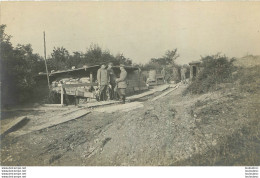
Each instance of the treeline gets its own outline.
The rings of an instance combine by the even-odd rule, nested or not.
[[[5,25],[0,25],[0,37],[1,71],[1,106],[12,105],[20,103],[30,98],[30,95],[35,85],[35,82],[32,77],[40,71],[44,69],[44,62],[42,58],[37,54],[33,53],[31,45],[20,45],[20,44],[15,47],[10,43],[11,36],[6,34],[5,33]]]
[[[77,51],[72,54],[69,53],[68,50],[63,47],[55,47],[52,52],[50,57],[47,60],[47,64],[51,71],[52,70],[64,70],[72,68],[74,65],[76,68],[83,67],[83,65],[86,65],[90,66],[93,65],[99,65],[104,63],[106,64],[110,62],[111,62],[115,65],[123,64],[128,65],[132,65],[132,60],[128,58],[127,58],[122,54],[117,54],[116,56],[112,55],[109,51],[105,50],[103,50],[97,45],[92,43],[85,53]]]
[[[156,69],[162,69],[163,67],[169,69],[173,67],[174,66],[178,66],[175,61],[179,56],[179,54],[177,52],[177,48],[172,50],[167,50],[163,56],[159,58],[151,58],[149,62],[147,64],[141,65],[140,63],[141,68],[145,70]]]
[[[143,65],[139,65],[141,69],[146,70],[154,69],[158,71],[159,73],[164,67],[166,74],[166,80],[170,81],[179,82],[181,79],[181,68],[184,67],[186,68],[186,77],[189,77],[189,72],[190,68],[189,65],[185,64],[186,65],[180,65],[176,63],[176,59],[180,56],[177,50],[177,48],[176,48],[172,50],[167,50],[163,56],[159,58],[151,58],[149,62]]]

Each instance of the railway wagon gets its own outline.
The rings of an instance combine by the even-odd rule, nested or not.
[[[99,90],[97,80],[97,72],[101,65],[95,65],[93,66],[85,66],[81,68],[59,71],[52,71],[49,75],[49,82],[50,90],[56,93],[61,95],[72,96],[77,99],[84,98],[88,100],[95,100],[98,98]],[[140,72],[139,68],[130,66],[126,66],[125,68],[127,72],[127,83],[128,83],[126,91],[127,96],[149,89],[146,84],[145,78]],[[36,79],[43,83],[47,86],[47,82],[46,75],[48,74],[40,72]],[[119,66],[114,66],[113,69],[117,78],[120,74]]]

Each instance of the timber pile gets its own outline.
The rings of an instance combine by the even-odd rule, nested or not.
[[[77,79],[71,78],[64,78],[60,80],[52,82],[52,90],[58,93],[70,95],[74,96],[78,96],[91,98],[95,98],[96,93],[98,86],[97,88],[97,83],[93,83],[91,82],[89,77],[84,77],[82,78],[75,78]]]

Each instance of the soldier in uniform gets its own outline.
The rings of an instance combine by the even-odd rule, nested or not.
[[[116,79],[117,87],[117,91],[119,95],[121,100],[122,100],[123,104],[125,103],[126,95],[127,82],[126,81],[127,73],[124,67],[124,65],[120,65],[120,71],[121,69],[120,77]]]
[[[116,82],[116,77],[114,72],[112,68],[113,66],[112,62],[111,64],[110,62],[108,65],[107,71],[109,78],[108,80],[111,88],[110,99],[115,99],[116,95],[115,91],[113,90],[115,90]]]
[[[162,68],[161,73],[163,77],[164,83],[166,83],[165,77],[166,75],[165,67],[163,67],[163,70]]]
[[[186,71],[187,71],[185,67],[182,67],[181,70],[181,80],[183,84],[186,84]]]
[[[100,69],[98,69],[97,73],[97,77],[99,88],[99,100],[101,101],[106,100],[107,96],[106,98],[106,94],[108,83],[108,73],[105,65],[103,64]]]

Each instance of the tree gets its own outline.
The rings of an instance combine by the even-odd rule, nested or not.
[[[167,50],[163,56],[159,58],[151,58],[151,59],[145,66],[144,64],[144,69],[153,69],[151,68],[159,70],[161,70],[164,66],[166,69],[167,70],[173,67],[174,66],[176,66],[175,60],[179,57],[179,54],[177,52],[177,48],[173,50]]]
[[[235,60],[235,58],[229,58],[224,55],[217,54],[215,55],[201,57],[201,67],[202,69],[194,80],[188,87],[185,93],[190,92],[195,94],[199,94],[209,92],[207,91],[215,90],[218,88],[218,84],[229,82],[232,82],[232,74],[236,69],[236,67],[232,64]]]
[[[132,60],[128,58],[127,58],[122,54],[120,54],[116,55],[116,57],[112,55],[109,51],[110,50],[104,50],[96,44],[91,44],[90,46],[85,53],[84,53],[77,51],[70,55],[67,49],[63,47],[57,47],[54,48],[50,58],[47,60],[48,66],[49,66],[51,70],[65,70],[69,69],[73,66],[74,66],[78,68],[83,66],[84,65],[89,65],[87,66],[96,65],[107,64],[111,62],[115,65],[123,64],[128,65],[132,65]]]
[[[89,48],[88,48],[86,53],[84,55],[85,60],[88,65],[93,65],[98,64],[102,62],[101,57],[102,59],[102,51],[101,47],[100,47],[96,44],[91,44]]]
[[[18,45],[14,48],[10,42],[11,36],[5,34],[6,25],[0,25],[0,39],[1,47],[0,45],[1,63],[1,97],[3,106],[9,105],[13,105],[25,102],[26,101],[31,98],[31,94],[33,93],[33,89],[35,85],[33,78],[33,76],[37,74],[38,70],[42,69],[45,66],[41,64],[43,58],[40,58],[38,54],[34,54],[32,48],[30,44],[24,45]]]
[[[83,59],[83,54],[80,52],[76,51],[75,53],[74,51],[72,56],[71,54],[68,61],[67,61],[69,69],[70,68],[73,66],[78,67],[76,68],[81,67],[84,65],[85,65]]]
[[[117,65],[124,64],[124,65],[128,65],[128,66],[132,65],[132,60],[130,60],[130,59],[125,57],[122,52],[121,54],[117,54],[115,58],[116,60]]]
[[[163,58],[164,58],[164,59],[166,63],[166,65],[174,65],[175,64],[175,60],[179,57],[179,54],[177,52],[177,48],[173,49],[175,50],[167,50]]]
[[[69,67],[69,61],[70,55],[68,51],[68,50],[63,47],[54,47],[53,52],[51,54],[51,58],[48,59],[48,65],[49,65],[51,70],[65,70],[71,67],[70,65]]]

